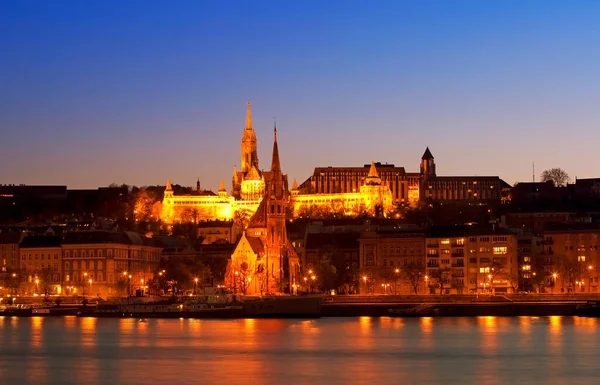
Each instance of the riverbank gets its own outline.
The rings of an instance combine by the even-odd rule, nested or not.
[[[347,317],[368,316],[373,317],[392,316],[411,316],[430,315],[411,311],[425,305],[429,309],[435,309],[435,316],[453,317],[462,316],[470,317],[477,316],[574,316],[591,301],[600,301],[600,295],[594,294],[585,295],[523,295],[501,296],[451,296],[422,295],[406,296],[381,295],[323,296],[319,310],[288,309],[284,312],[275,312],[271,310],[261,315],[265,303],[259,302],[252,304],[252,312],[229,309],[222,311],[214,311],[195,312],[182,310],[165,313],[149,311],[143,313],[130,311],[98,314],[96,304],[86,305],[72,303],[55,306],[33,307],[28,310],[26,305],[6,309],[0,316],[63,316],[70,315],[119,318],[126,317],[136,318],[141,316],[145,318],[229,318],[289,317],[298,318],[331,317]],[[301,297],[279,297],[291,299],[303,301]]]

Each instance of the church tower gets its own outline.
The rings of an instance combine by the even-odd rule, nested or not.
[[[284,277],[285,262],[287,259],[287,244],[286,219],[286,208],[288,201],[288,193],[285,188],[283,175],[281,169],[277,139],[277,131],[275,127],[274,132],[274,140],[270,178],[266,189],[264,198],[266,201],[267,214],[266,218],[267,230],[267,235],[266,244],[269,264],[268,269],[269,275],[269,281],[274,280],[268,284],[271,291],[280,291],[281,289],[277,287],[279,283],[283,283]]]
[[[435,165],[434,158],[428,147],[427,147],[422,157],[420,168],[421,177],[425,177],[425,179],[429,179],[431,177],[435,177],[436,175]]]
[[[253,129],[252,125],[251,108],[250,101],[248,101],[246,123],[246,127],[243,134],[241,142],[241,171],[245,173],[249,172],[252,166],[254,166],[258,169],[257,141],[255,132]]]
[[[434,158],[428,147],[427,147],[422,157],[420,168],[419,200],[424,202],[431,197],[431,192],[429,188],[429,181],[435,178],[436,174]]]

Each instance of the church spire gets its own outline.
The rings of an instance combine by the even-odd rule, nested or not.
[[[222,192],[226,191],[225,187],[224,182],[225,181],[221,180],[219,190],[217,191]]]
[[[272,156],[271,173],[278,172],[276,173],[281,174],[281,169],[279,155],[277,139],[277,130],[275,126],[274,131],[274,137],[273,152]]]
[[[251,104],[249,100],[248,99],[247,109],[246,126],[246,130],[251,130],[253,129],[252,125],[251,108]]]
[[[168,179],[165,191],[172,191],[172,187],[170,179]]]

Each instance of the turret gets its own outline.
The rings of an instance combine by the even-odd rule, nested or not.
[[[298,184],[297,183],[296,178],[294,178],[293,185],[291,191],[291,195],[293,196],[297,196],[299,192]]]
[[[172,198],[173,196],[173,191],[170,179],[168,179],[166,187],[164,193],[164,198]]]
[[[226,198],[227,196],[227,192],[225,188],[224,182],[225,181],[221,180],[220,185],[218,192],[218,196],[221,198]]]
[[[365,185],[381,185],[381,178],[380,178],[375,165],[374,161],[372,161],[369,172],[365,180]]]
[[[434,158],[428,147],[427,147],[422,157],[420,167],[420,171],[421,175],[427,179],[430,177],[435,177],[436,175],[435,165]]]

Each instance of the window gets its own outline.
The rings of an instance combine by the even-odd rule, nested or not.
[[[448,239],[444,239],[440,241],[440,243],[446,245],[450,244],[450,240]]]
[[[461,239],[457,239],[456,242],[457,245],[464,245],[464,240],[465,242],[464,238],[459,238]]]
[[[480,273],[482,273],[486,274],[490,272],[490,268],[488,267],[481,267],[479,270]]]
[[[450,260],[448,259],[442,259],[441,262],[443,264],[450,264]]]
[[[441,254],[450,254],[450,250],[448,249],[442,249],[441,252]]]
[[[585,258],[587,257],[583,256],[578,256],[578,261],[581,262],[585,262],[586,259]]]
[[[507,247],[503,246],[504,247],[493,247],[493,253],[496,254],[507,254]]]

